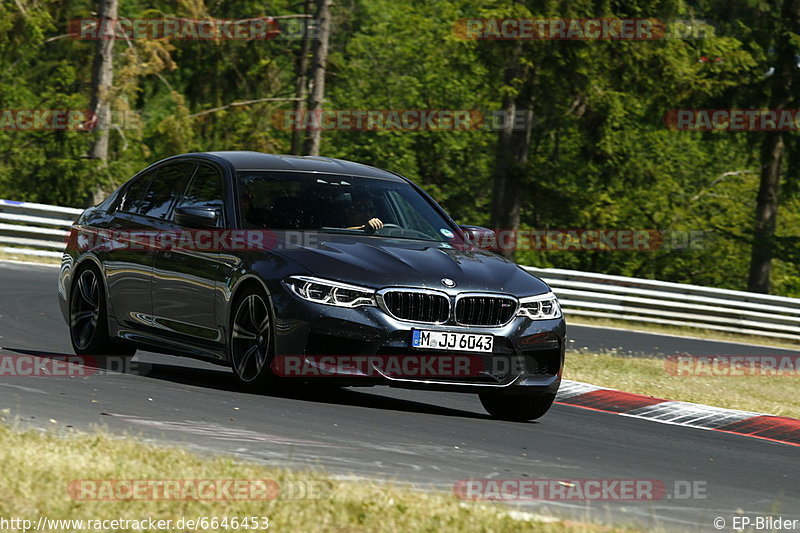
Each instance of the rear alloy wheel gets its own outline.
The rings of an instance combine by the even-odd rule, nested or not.
[[[74,352],[78,355],[110,355],[131,356],[135,354],[136,350],[135,346],[110,338],[108,334],[108,322],[105,296],[100,277],[96,270],[90,266],[78,270],[70,292],[69,312],[70,337]]]
[[[260,291],[246,293],[241,297],[237,298],[231,325],[230,352],[231,364],[238,382],[246,388],[254,390],[261,390],[268,385],[274,385],[277,379],[270,369],[271,355],[273,350],[272,327],[272,316],[266,298]]]
[[[555,393],[549,393],[505,395],[501,394],[483,393],[478,396],[484,408],[494,418],[503,420],[523,422],[538,419],[548,412],[555,398]]]

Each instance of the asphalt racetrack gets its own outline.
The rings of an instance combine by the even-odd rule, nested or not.
[[[21,425],[61,430],[67,426],[85,430],[100,425],[115,433],[126,433],[205,452],[230,453],[270,465],[322,469],[334,475],[362,477],[413,484],[416,488],[450,491],[458,480],[474,478],[511,479],[661,479],[668,493],[656,502],[523,501],[510,504],[523,511],[592,518],[601,521],[680,531],[715,531],[713,519],[723,517],[729,532],[734,513],[800,519],[800,447],[555,404],[541,421],[521,424],[491,420],[474,395],[379,388],[307,390],[277,397],[238,391],[228,369],[195,360],[138,352],[128,372],[101,372],[84,378],[0,376],[0,403]],[[67,327],[58,308],[56,293],[57,268],[0,263],[0,355],[72,355]],[[617,349],[623,353],[759,355],[792,352],[747,345],[571,325],[568,333],[572,348]],[[704,488],[705,498],[683,498],[672,488],[693,483]]]

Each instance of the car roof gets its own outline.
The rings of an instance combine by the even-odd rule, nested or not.
[[[349,161],[317,156],[301,156],[268,154],[252,151],[213,151],[195,155],[210,156],[223,159],[230,163],[236,171],[262,171],[267,170],[313,172],[369,177],[402,182],[407,181],[397,174],[366,165]]]

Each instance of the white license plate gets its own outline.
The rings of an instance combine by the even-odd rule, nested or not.
[[[492,352],[493,346],[493,335],[483,334],[456,333],[452,332],[425,330],[415,330],[412,330],[412,347],[417,348],[458,351]]]

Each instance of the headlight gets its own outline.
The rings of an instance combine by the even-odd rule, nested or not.
[[[375,306],[376,302],[373,290],[329,280],[304,276],[292,276],[285,279],[284,283],[291,292],[304,299],[311,302],[342,307]]]
[[[517,314],[519,316],[525,316],[531,319],[536,320],[553,319],[561,317],[561,310],[556,297],[551,291],[544,294],[520,299],[520,305]]]

